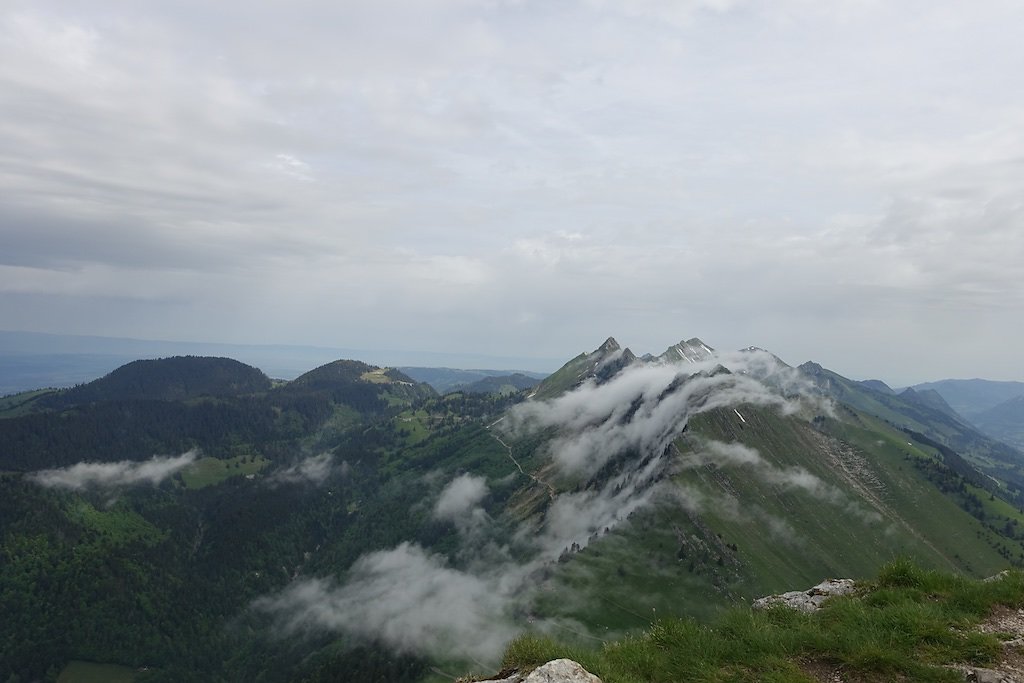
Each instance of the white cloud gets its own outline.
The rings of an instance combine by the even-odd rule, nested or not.
[[[437,519],[456,521],[477,508],[488,492],[486,478],[467,473],[459,476],[450,481],[442,491],[435,505],[433,513]]]
[[[795,410],[795,406],[758,379],[780,375],[796,375],[794,371],[781,367],[776,359],[764,351],[754,351],[719,355],[708,361],[695,364],[638,364],[630,366],[603,384],[590,383],[550,401],[525,403],[513,408],[504,426],[514,432],[558,426],[561,432],[549,444],[550,455],[565,473],[589,479],[613,457],[627,451],[635,451],[641,457],[661,458],[670,444],[684,429],[690,416],[716,408],[746,403]],[[719,373],[715,368],[722,363],[733,372]],[[786,385],[791,391],[798,386],[794,379]]]
[[[269,477],[269,482],[286,483],[304,483],[321,484],[335,471],[333,455],[329,453],[324,453],[314,456],[309,456],[290,466],[276,472]]]
[[[155,485],[176,473],[193,462],[196,457],[195,451],[190,451],[176,457],[163,457],[155,456],[147,461],[123,461],[103,463],[82,462],[63,468],[36,471],[27,476],[42,486],[78,490],[93,487],[114,488],[146,483]]]
[[[393,549],[364,555],[352,566],[346,583],[340,586],[323,579],[300,580],[279,593],[257,601],[254,607],[277,615],[286,633],[306,629],[329,629],[382,640],[393,647],[406,652],[427,653],[443,657],[468,657],[496,665],[505,644],[516,633],[507,616],[511,594],[499,576],[477,576],[448,567],[443,559],[409,543],[404,543]]]

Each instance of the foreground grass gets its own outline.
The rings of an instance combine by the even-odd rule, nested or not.
[[[559,657],[573,658],[608,683],[691,681],[724,682],[729,681],[806,682],[816,680],[807,672],[820,668],[840,669],[857,681],[963,681],[963,675],[942,666],[953,662],[990,667],[1002,653],[999,637],[970,630],[997,606],[1018,607],[1024,604],[1024,573],[1016,571],[988,583],[919,568],[907,561],[898,561],[886,566],[875,581],[866,584],[857,595],[832,599],[816,614],[805,614],[781,607],[760,611],[737,607],[709,626],[685,619],[662,620],[641,635],[629,637],[596,650],[574,647],[537,634],[523,635],[508,646],[503,665],[509,668],[529,668]]]

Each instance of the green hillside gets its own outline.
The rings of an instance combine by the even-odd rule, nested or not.
[[[743,422],[730,407],[694,417],[687,432],[675,442],[683,464],[712,440],[756,449],[768,469],[760,472],[753,465],[687,467],[672,477],[676,497],[633,515],[620,532],[601,537],[557,567],[536,607],[539,614],[568,618],[614,631],[645,626],[656,616],[709,616],[735,602],[814,583],[827,576],[870,576],[895,557],[911,556],[924,567],[982,577],[1024,560],[1024,536],[1007,538],[1002,531],[1021,515],[1013,506],[982,520],[970,513],[967,503],[990,495],[982,490],[959,497],[942,491],[933,480],[941,472],[942,485],[966,491],[968,483],[944,465],[934,450],[879,420],[859,415],[862,425],[828,418],[812,423],[763,408],[738,406]],[[785,485],[778,473],[817,479],[809,489]],[[562,599],[567,590],[578,596],[572,602]]]
[[[951,448],[981,471],[1003,482],[1014,495],[1019,497],[1024,489],[1024,455],[1019,451],[984,434],[964,419],[952,414],[947,403],[927,399],[928,394],[911,390],[902,395],[894,395],[872,390],[813,363],[806,363],[799,368],[813,380],[822,392],[845,405],[898,426],[921,432]]]

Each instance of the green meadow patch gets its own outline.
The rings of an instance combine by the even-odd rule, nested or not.
[[[255,455],[244,455],[227,459],[209,458],[203,458],[196,461],[181,470],[180,474],[182,483],[189,489],[198,489],[217,484],[231,477],[256,474],[269,464],[269,460]]]
[[[98,509],[85,499],[75,498],[68,508],[68,517],[78,523],[99,533],[116,544],[139,540],[145,541],[151,544],[160,541],[166,534],[140,515],[122,504],[116,503],[107,509]]]

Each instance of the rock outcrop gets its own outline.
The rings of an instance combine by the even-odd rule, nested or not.
[[[548,662],[528,673],[524,673],[517,671],[500,673],[498,678],[489,679],[481,683],[602,683],[598,677],[588,672],[577,662],[567,659],[558,659]]]
[[[777,595],[772,595],[759,598],[753,602],[753,609],[766,609],[775,605],[782,605],[800,611],[809,613],[817,611],[828,598],[851,593],[855,590],[855,582],[851,579],[828,579],[805,591],[792,591]]]

